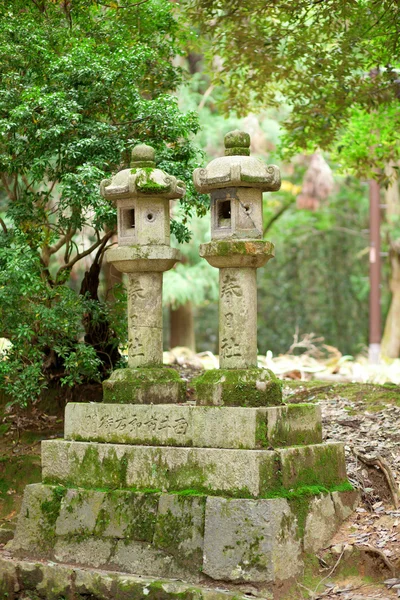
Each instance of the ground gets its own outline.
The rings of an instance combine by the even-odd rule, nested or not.
[[[346,521],[328,547],[310,558],[308,572],[290,589],[281,590],[283,595],[294,600],[309,597],[333,600],[360,600],[371,598],[382,600],[396,598],[400,596],[400,507],[394,508],[393,492],[380,468],[363,463],[378,458],[392,476],[392,488],[399,489],[400,477],[400,386],[361,384],[285,381],[283,390],[286,402],[304,402],[317,401],[321,403],[323,414],[323,428],[325,441],[345,441],[347,465],[350,481],[361,490],[362,498],[360,506],[350,519]],[[25,485],[40,480],[40,440],[62,436],[63,428],[62,410],[58,408],[52,416],[35,406],[29,414],[2,406],[0,419],[0,527],[14,528]],[[194,369],[183,369],[181,373],[189,379],[197,373]],[[257,591],[249,589],[249,595]]]

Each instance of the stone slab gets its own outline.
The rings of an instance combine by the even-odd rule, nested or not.
[[[297,521],[286,498],[263,500],[229,499],[215,497],[208,498],[206,510],[206,524],[204,542],[204,559],[203,572],[214,579],[233,581],[273,581],[292,577],[298,574],[302,569],[301,553],[302,547],[301,540],[297,535]]]
[[[241,407],[262,407],[283,405],[281,383],[271,370],[259,368],[235,368],[230,368],[209,370],[193,380],[192,384],[196,392],[196,400],[198,405],[230,406]],[[239,353],[239,346],[235,346],[236,342],[232,343],[232,338],[228,337],[227,341],[231,348],[230,352]]]
[[[103,398],[105,403],[134,404],[165,404],[185,402],[186,398],[186,382],[180,378],[176,370],[160,366],[153,368],[148,367],[138,368],[127,368],[114,370],[108,379],[103,382]]]
[[[115,490],[109,492],[96,490],[71,489],[41,484],[27,485],[14,539],[7,547],[7,551],[19,558],[29,557],[95,568],[109,568],[127,573],[137,573],[143,576],[174,577],[199,582],[203,574],[217,581],[244,582],[268,582],[288,579],[300,573],[303,565],[302,552],[315,552],[327,543],[344,518],[343,507],[354,510],[358,495],[355,491],[313,494],[308,491],[272,499],[229,499],[216,496],[131,492]]]
[[[201,448],[185,448],[165,446],[138,446],[118,444],[101,444],[94,442],[81,442],[57,440],[42,441],[42,469],[44,482],[91,488],[120,488],[151,489],[165,491],[179,491],[191,489],[201,493],[237,497],[261,497],[276,493],[283,489],[292,489],[305,486],[321,486],[332,487],[347,481],[343,445],[336,443],[268,450],[248,450]]]
[[[21,593],[34,593],[39,600],[59,600],[64,597],[71,598],[75,595],[80,594],[86,597],[92,596],[99,600],[109,600],[133,598],[145,598],[149,600],[175,600],[180,597],[189,600],[245,600],[245,596],[241,594],[239,590],[220,589],[226,586],[219,584],[218,589],[205,585],[195,585],[187,582],[155,578],[150,578],[107,570],[92,570],[64,564],[52,563],[48,564],[32,560],[22,560],[0,555],[0,597],[9,600],[16,600],[21,597]]]
[[[321,413],[320,406],[313,404],[304,404],[265,408],[215,407],[163,405],[137,405],[70,403],[66,405],[65,418],[65,440],[90,441],[147,445],[250,449],[278,447],[305,444],[317,444],[322,442]]]

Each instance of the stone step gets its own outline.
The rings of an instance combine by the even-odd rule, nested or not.
[[[109,404],[70,403],[66,405],[65,420],[65,440],[90,441],[145,445],[251,449],[313,444],[322,443],[321,413],[320,406],[313,404],[305,404],[260,408],[198,406]]]
[[[56,598],[94,598],[98,600],[134,599],[161,600],[243,600],[250,598],[236,590],[228,590],[224,584],[219,583],[217,588],[210,585],[197,585],[187,582],[156,577],[148,578],[141,576],[107,570],[80,568],[75,565],[58,563],[45,563],[35,560],[20,560],[11,558],[7,555],[2,556],[0,550],[0,598],[9,600],[13,600],[21,597],[19,592],[28,594],[25,598],[34,598],[38,600],[48,600]]]
[[[105,491],[65,488],[34,483],[26,488],[15,538],[7,548],[15,556],[32,556],[46,560],[85,565],[95,568],[111,567],[117,571],[140,574],[144,576],[174,577],[200,583],[203,573],[216,580],[233,581],[269,581],[296,576],[302,570],[302,552],[314,552],[329,540],[340,524],[352,512],[358,494],[353,491],[316,494],[304,493],[293,497],[255,500],[247,499],[229,499],[213,496],[123,491],[119,490]]]
[[[347,480],[343,445],[338,443],[291,447],[273,450],[250,450],[156,446],[140,446],[57,440],[42,441],[42,470],[44,482],[93,488],[120,488],[153,489],[167,491],[193,490],[209,494],[236,497],[260,497],[303,486],[334,486]]]

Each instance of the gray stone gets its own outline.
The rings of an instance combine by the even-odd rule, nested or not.
[[[358,490],[354,490],[347,492],[333,492],[331,494],[335,510],[336,516],[339,522],[341,522],[348,518],[354,511],[357,507],[360,500],[360,494]]]
[[[193,580],[193,574],[177,563],[173,556],[169,555],[162,551],[155,548],[148,544],[137,542],[126,543],[125,541],[118,541],[109,565],[130,573],[139,573],[144,576],[171,577]]]
[[[271,370],[258,368],[249,368],[245,369],[217,369],[209,370],[192,381],[192,385],[195,387],[197,403],[201,405],[255,407],[261,407],[274,406],[282,404],[282,397],[281,384]]]
[[[189,566],[192,570],[200,570],[203,560],[204,528],[206,496],[183,496],[164,494],[160,496],[154,539],[154,546],[163,550],[170,555],[174,556],[178,563]]]
[[[107,403],[155,404],[168,404],[186,401],[186,382],[181,379],[176,370],[171,368],[159,367],[155,368],[140,368],[136,369],[130,368],[118,369],[112,372],[108,380],[103,381],[103,401]]]
[[[156,447],[115,444],[100,444],[93,442],[72,442],[56,440],[49,440],[42,443],[42,458],[43,478],[46,483],[72,484],[89,488],[101,487],[146,489],[151,488],[166,491],[178,491],[193,489],[198,492],[240,497],[257,497],[275,493],[283,487],[288,489],[304,486],[320,485],[331,487],[347,481],[345,469],[344,453],[342,444],[331,444],[277,449],[273,451],[202,448]]]
[[[95,568],[98,568],[109,564],[114,547],[114,540],[105,538],[93,538],[91,537],[87,539],[77,540],[72,538],[64,539],[59,537],[56,541],[54,551],[54,557],[56,561],[82,565],[88,565]]]
[[[154,245],[148,245],[120,246],[109,248],[105,255],[108,262],[113,264],[120,271],[126,273],[159,272],[163,272],[172,268],[177,261],[181,260],[182,256],[179,250],[170,247],[166,245]]]
[[[301,552],[301,543],[297,536],[297,524],[286,499],[282,498],[259,500],[208,498],[206,509],[206,519],[204,541],[204,555],[203,572],[214,579],[230,581],[271,581],[290,578],[298,574],[302,569]]]
[[[149,405],[68,403],[65,412],[65,440],[109,442],[149,445],[162,445],[225,448],[265,448],[312,443],[317,444],[322,441],[320,406],[311,404],[293,405],[265,408],[252,408],[226,407],[222,410],[218,407],[159,405]]]
[[[319,495],[310,501],[308,514],[305,522],[304,537],[304,552],[315,552],[324,546],[330,540],[337,528],[337,522],[334,505],[330,494]]]
[[[34,592],[40,598],[44,600],[54,600],[61,597],[72,597],[72,594],[93,595],[99,600],[115,600],[115,598],[145,598],[150,595],[161,595],[164,600],[174,600],[178,597],[183,597],[187,600],[245,600],[245,596],[241,594],[239,589],[233,591],[218,589],[212,589],[203,585],[195,585],[174,580],[162,580],[158,577],[152,578],[106,570],[92,570],[73,565],[51,563],[47,564],[26,560],[17,560],[7,557],[0,557],[0,597],[13,599],[16,590],[21,593],[28,592]]]

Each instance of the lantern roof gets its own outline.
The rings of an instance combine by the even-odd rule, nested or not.
[[[264,164],[261,160],[250,156],[250,136],[246,132],[235,130],[226,134],[224,139],[225,145],[225,156],[214,159],[204,168],[195,169],[193,176],[195,187],[199,192],[206,193],[216,189],[231,187],[244,187],[261,189],[263,191],[275,191],[279,189],[281,184],[280,172],[277,166]]]
[[[153,196],[165,199],[178,199],[184,196],[186,191],[185,184],[175,177],[156,167],[155,158],[155,150],[150,146],[145,144],[141,144],[134,147],[132,151],[132,158],[130,168],[121,170],[110,178],[102,181],[100,185],[100,191],[102,196],[115,202],[121,199],[134,199],[138,198],[142,199]]]

